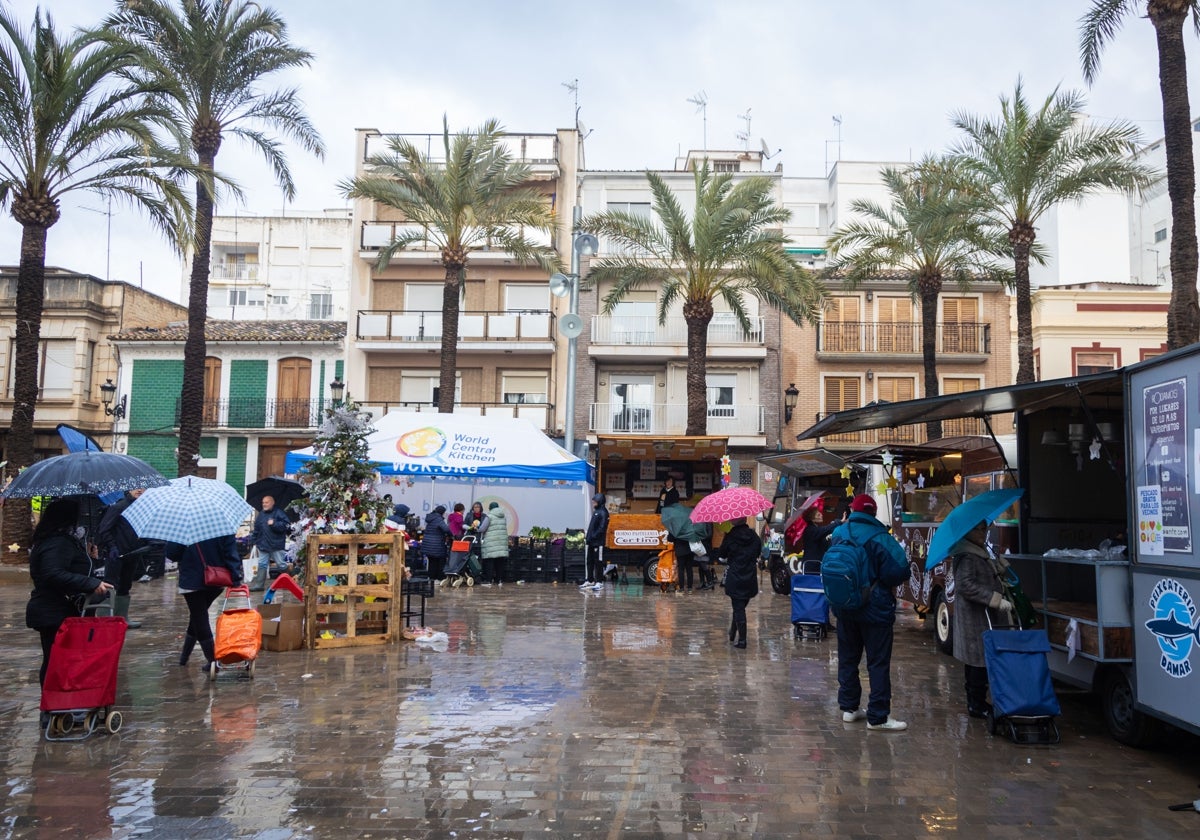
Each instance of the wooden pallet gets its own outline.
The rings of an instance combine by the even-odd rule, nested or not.
[[[350,534],[346,535],[310,535],[308,539],[305,590],[306,643],[310,650],[391,643],[400,639],[403,620],[400,596],[404,570],[404,541],[400,534]],[[332,638],[321,638],[326,631],[336,634]]]

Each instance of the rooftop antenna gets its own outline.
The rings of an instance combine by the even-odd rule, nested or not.
[[[579,86],[578,79],[576,78],[568,82],[560,83],[573,95],[574,103],[574,117],[576,130],[581,132],[579,118],[580,111],[579,98]]]
[[[81,207],[81,209],[107,216],[106,225],[106,266],[105,281],[108,282],[111,278],[111,226],[113,213],[112,206],[112,197],[110,194],[107,198],[107,210],[100,210],[89,207]]]
[[[837,140],[825,140],[825,170],[827,177],[829,173],[829,156],[828,152],[830,143],[836,142],[837,146],[837,156],[836,160],[840,161],[841,157],[841,131],[842,119],[840,115],[833,115],[832,120],[837,129]]]
[[[747,107],[745,114],[738,115],[738,119],[745,120],[745,127],[744,131],[736,132],[736,137],[743,142],[744,150],[748,152],[750,147],[751,125],[751,108]]]
[[[703,89],[692,97],[688,98],[687,101],[697,106],[697,112],[702,113],[703,137],[703,153],[707,158],[707,113],[706,113],[708,98]]]

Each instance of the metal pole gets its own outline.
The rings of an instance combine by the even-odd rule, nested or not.
[[[576,337],[568,337],[566,384],[566,414],[564,428],[564,442],[568,451],[573,455],[575,451],[575,399],[576,377]],[[573,208],[573,216],[570,252],[570,284],[568,314],[577,315],[579,282],[579,257],[576,247],[576,229],[582,217],[582,208],[577,205]]]

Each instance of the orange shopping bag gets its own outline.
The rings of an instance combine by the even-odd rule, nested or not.
[[[657,580],[661,586],[665,586],[676,583],[677,579],[675,551],[673,545],[660,550],[658,557],[657,574]]]
[[[227,664],[236,662],[254,660],[261,646],[262,618],[261,614],[252,609],[225,610],[217,617],[214,655],[218,661]]]

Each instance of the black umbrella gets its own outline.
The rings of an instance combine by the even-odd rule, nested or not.
[[[30,498],[38,496],[60,497],[89,494],[101,495],[139,488],[157,487],[167,484],[167,479],[149,464],[135,457],[114,453],[86,450],[48,458],[36,463],[21,472],[0,495],[6,498]]]
[[[246,491],[246,499],[256,510],[261,510],[263,496],[273,496],[277,508],[284,509],[292,502],[306,495],[306,490],[299,482],[278,476],[271,476],[257,481],[247,486]]]

